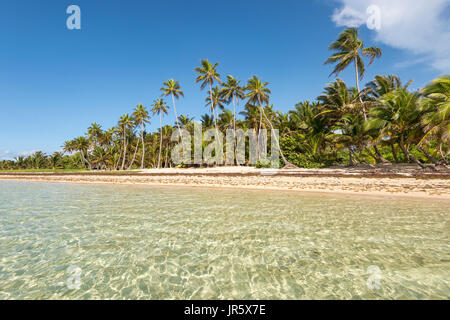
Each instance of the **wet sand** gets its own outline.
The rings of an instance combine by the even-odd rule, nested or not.
[[[413,166],[403,165],[404,166],[368,168],[363,167],[351,168],[304,169],[284,170],[260,169],[245,167],[224,167],[204,169],[180,169],[176,168],[140,170],[129,172],[84,172],[64,173],[0,173],[0,179],[7,180],[19,180],[80,183],[101,183],[178,186],[195,187],[236,188],[314,192],[357,194],[385,196],[419,197],[450,200],[450,171],[445,168],[438,171],[430,170],[419,170]]]

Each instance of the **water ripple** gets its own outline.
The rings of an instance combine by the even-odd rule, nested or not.
[[[338,299],[378,299],[383,298],[406,299],[449,299],[450,259],[449,241],[450,203],[443,201],[430,201],[348,196],[304,194],[287,192],[161,187],[66,184],[0,181],[0,299]],[[372,288],[367,284],[372,279],[369,265],[379,269],[378,287]],[[75,270],[80,270],[79,279]]]

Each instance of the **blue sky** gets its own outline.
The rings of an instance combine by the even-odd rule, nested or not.
[[[271,102],[277,110],[288,111],[299,101],[317,98],[325,84],[333,80],[328,75],[333,67],[322,65],[329,55],[327,48],[347,23],[335,15],[344,8],[358,5],[349,0],[317,0],[313,1],[283,0],[276,1],[256,0],[223,1],[185,0],[162,1],[50,0],[2,0],[0,4],[0,36],[2,43],[0,54],[0,159],[10,158],[18,154],[39,150],[50,152],[60,150],[64,141],[83,134],[92,121],[100,123],[105,129],[115,125],[120,115],[128,113],[139,103],[149,106],[159,95],[162,82],[172,78],[180,81],[186,97],[177,102],[177,112],[198,118],[207,111],[204,102],[206,93],[196,85],[194,68],[198,66],[202,57],[219,63],[219,73],[224,77],[231,74],[245,81],[254,74],[270,82]],[[370,30],[362,24],[361,35],[367,45],[376,45],[383,49],[383,57],[368,68],[363,84],[378,74],[398,74],[405,82],[414,78],[413,88],[419,88],[441,74],[449,72],[443,52],[448,49],[448,43],[426,51],[419,51],[423,46],[414,35],[396,35],[398,40],[385,32]],[[81,9],[81,30],[68,30],[66,26],[66,7],[76,3]],[[429,0],[438,2],[434,14],[449,22],[448,0]],[[350,84],[354,85],[354,74],[349,69],[340,76]],[[149,130],[155,130],[160,122],[154,118]],[[172,111],[164,122],[173,124],[174,120]],[[412,28],[415,23],[404,19]]]

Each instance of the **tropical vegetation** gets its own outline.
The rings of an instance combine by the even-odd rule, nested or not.
[[[218,72],[219,64],[201,60],[201,66],[195,69],[198,75],[194,82],[199,83],[201,89],[208,89],[205,100],[206,113],[200,118],[203,130],[254,129],[259,139],[261,129],[277,128],[281,137],[275,141],[281,156],[280,167],[292,164],[301,167],[320,167],[343,164],[351,166],[359,164],[367,165],[397,163],[414,163],[421,167],[438,168],[449,164],[450,158],[450,75],[444,75],[434,80],[422,89],[414,91],[409,88],[412,81],[405,84],[396,75],[378,75],[362,88],[360,83],[365,75],[366,68],[382,55],[381,49],[374,47],[365,47],[359,36],[357,29],[351,28],[343,31],[329,48],[332,53],[324,64],[335,64],[331,75],[338,75],[350,65],[355,69],[355,85],[351,86],[338,78],[328,84],[315,101],[301,101],[286,113],[276,110],[270,102],[271,84],[254,75],[246,82],[229,75],[224,80]],[[19,156],[12,160],[0,161],[0,170],[45,169],[126,170],[134,169],[172,167],[170,152],[175,143],[171,139],[172,134],[177,128],[184,129],[193,134],[194,117],[177,113],[176,101],[184,96],[181,85],[178,81],[171,79],[163,83],[161,97],[157,97],[148,108],[139,103],[130,114],[123,114],[113,128],[104,129],[99,123],[92,123],[84,135],[65,142],[62,151],[47,155],[40,151],[28,156]],[[148,132],[146,128],[153,116],[158,117],[159,127],[156,132]],[[163,118],[172,107],[175,117],[175,124],[163,124]],[[171,97],[171,107],[165,102],[165,97]],[[368,63],[364,64],[364,58],[369,59]]]

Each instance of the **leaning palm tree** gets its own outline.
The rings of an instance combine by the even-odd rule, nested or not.
[[[201,67],[194,68],[198,75],[196,79],[196,83],[201,82],[201,89],[203,89],[207,86],[209,86],[209,100],[211,103],[214,101],[213,96],[213,89],[212,87],[215,81],[221,83],[220,76],[217,71],[218,63],[212,64],[207,60],[203,59],[201,62]],[[217,137],[218,135],[217,120],[214,113],[216,133]],[[211,104],[211,105],[213,109],[213,104]]]
[[[374,106],[378,105],[381,98],[385,95],[398,89],[402,88],[407,89],[413,81],[411,80],[404,86],[399,76],[393,75],[392,74],[388,76],[382,75],[377,75],[373,80],[366,84],[366,89],[363,89],[368,93],[365,97],[367,101],[364,101],[364,103],[370,106]],[[372,130],[373,134],[374,142],[373,147],[376,154],[380,161],[384,163],[390,162],[384,158],[378,149],[377,144],[386,144],[390,146],[392,150],[392,154],[395,161],[398,161],[397,157],[394,144],[395,140],[390,140],[389,143],[383,140],[383,137],[379,135],[379,130]]]
[[[248,80],[247,86],[244,88],[248,92],[245,97],[248,98],[248,103],[253,104],[258,103],[261,112],[264,117],[269,124],[273,132],[275,131],[271,122],[268,118],[261,103],[269,103],[269,94],[272,92],[267,88],[268,82],[262,82],[257,76],[253,76],[252,78]],[[285,168],[290,167],[296,167],[289,163],[285,157],[281,149],[279,142],[275,134],[273,136],[277,145],[277,147],[283,160],[285,164]]]
[[[167,96],[171,95],[172,99],[174,112],[176,120],[176,124],[180,132],[181,137],[182,139],[182,133],[179,124],[175,102],[175,99],[179,99],[179,95],[180,96],[184,97],[184,93],[181,89],[179,82],[174,80],[175,79],[169,79],[169,80],[163,83],[163,87],[159,90],[163,91],[162,95],[167,97]]]
[[[74,150],[79,151],[84,165],[85,162],[88,166],[89,170],[92,170],[92,166],[90,161],[89,160],[88,150],[89,148],[89,141],[85,137],[81,136],[73,140],[73,144]],[[86,151],[86,155],[85,157],[85,153]]]
[[[332,64],[337,63],[330,76],[334,74],[337,76],[352,63],[354,63],[356,80],[356,86],[358,93],[360,92],[359,79],[364,77],[365,71],[365,66],[361,55],[370,58],[368,65],[369,66],[373,63],[374,59],[382,55],[381,49],[374,47],[364,47],[363,41],[359,39],[359,32],[357,28],[347,28],[338,37],[338,39],[329,46],[329,50],[336,51],[332,56],[325,61],[325,64]],[[366,113],[363,107],[364,118],[366,119]],[[361,97],[359,102],[362,102]]]
[[[151,110],[154,114],[158,114],[160,117],[160,144],[158,162],[158,168],[160,168],[161,160],[162,144],[163,134],[162,129],[163,131],[162,123],[162,119],[163,115],[167,115],[168,111],[168,107],[164,101],[163,99],[155,99],[152,105],[153,108]]]
[[[423,168],[423,164],[415,157],[410,153],[409,148],[418,132],[422,130],[422,125],[420,120],[424,113],[419,107],[419,94],[410,92],[405,88],[400,88],[389,93],[383,96],[379,104],[370,110],[370,117],[365,126],[366,130],[375,129],[380,130],[380,135],[387,139],[398,139],[399,146],[407,159],[414,162]]]
[[[140,129],[140,134],[142,146],[142,153],[141,164],[140,168],[142,169],[144,168],[145,148],[144,135],[144,131],[145,125],[149,123],[150,121],[149,122],[150,117],[148,112],[145,107],[141,104],[138,104],[134,110],[132,116],[137,125],[139,125]],[[133,164],[133,161],[130,166],[130,169]],[[137,147],[136,145],[136,149],[135,152],[136,154]]]
[[[123,155],[121,167],[121,170],[124,170],[127,148],[127,130],[133,126],[133,122],[131,116],[130,118],[129,114],[124,114],[126,115],[121,116],[118,123],[122,137],[123,141]]]

